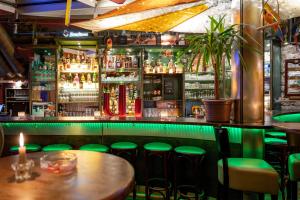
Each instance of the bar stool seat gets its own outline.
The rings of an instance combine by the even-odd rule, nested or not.
[[[177,147],[173,150],[177,153],[185,154],[190,155],[203,155],[207,152],[203,149],[198,147],[192,146],[180,146],[178,147]]]
[[[291,181],[296,181],[300,180],[300,153],[294,153],[296,154],[291,154],[288,159],[288,166],[289,176]]]
[[[144,145],[144,149],[150,151],[170,151],[172,148],[172,146],[166,143],[156,142],[151,142],[153,143],[148,143]]]
[[[137,148],[137,144],[130,142],[115,142],[117,143],[113,143],[111,146],[112,149],[124,150],[129,149],[135,149]]]
[[[280,186],[279,181],[279,175],[273,167],[265,161],[260,159],[244,158],[228,158],[228,166],[229,184],[229,188],[238,190],[243,191],[247,191],[260,193],[264,193],[277,194]],[[221,184],[223,184],[224,177],[223,176],[223,161],[219,159],[218,164],[218,179]]]
[[[41,150],[41,146],[37,144],[25,144],[26,150],[28,152],[36,152]],[[11,147],[10,148],[10,152],[18,152],[19,146],[13,146]]]
[[[46,152],[53,151],[59,151],[70,150],[72,149],[71,145],[67,144],[50,144],[52,145],[48,145],[44,147],[43,147],[42,151]]]
[[[270,145],[287,145],[287,140],[278,138],[265,138],[264,141],[265,144]]]
[[[87,144],[82,146],[78,149],[88,151],[93,151],[98,152],[105,153],[109,151],[109,148],[107,146],[100,144]]]
[[[281,138],[286,138],[286,133],[285,132],[277,131],[269,131],[271,132],[267,132],[264,134],[268,137]]]

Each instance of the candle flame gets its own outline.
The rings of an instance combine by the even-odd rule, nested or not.
[[[21,131],[19,139],[19,143],[20,147],[24,147],[24,137],[22,132]]]

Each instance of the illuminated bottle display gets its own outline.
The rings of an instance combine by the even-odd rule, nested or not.
[[[63,49],[63,56],[59,59],[58,76],[58,103],[64,105],[59,107],[64,109],[59,110],[59,114],[62,116],[89,116],[94,114],[92,113],[100,108],[96,106],[99,104],[99,81],[97,80],[99,67],[96,57],[96,53],[92,54],[87,54],[85,50],[80,51],[71,49]]]

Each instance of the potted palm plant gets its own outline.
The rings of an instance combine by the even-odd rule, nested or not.
[[[224,89],[224,87],[220,87],[222,83],[222,76],[224,79],[225,64],[231,62],[232,53],[235,52],[239,54],[242,65],[244,65],[243,57],[240,52],[239,47],[240,42],[247,43],[247,40],[241,36],[240,31],[237,24],[231,25],[226,26],[225,21],[225,16],[216,18],[214,17],[210,17],[210,23],[208,28],[206,28],[206,32],[202,34],[197,34],[188,36],[187,39],[189,46],[185,51],[191,52],[193,58],[192,61],[193,63],[196,59],[197,67],[197,73],[200,63],[199,57],[201,56],[203,61],[203,65],[212,67],[214,74],[214,99],[207,99],[203,100],[206,114],[207,121],[212,122],[230,122],[230,116],[232,101],[231,99],[225,99],[225,96],[221,94],[220,90]]]

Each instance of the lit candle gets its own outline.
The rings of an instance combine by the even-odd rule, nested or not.
[[[22,132],[20,133],[19,142],[19,163],[25,163],[26,161],[26,147],[24,145],[24,137]]]

